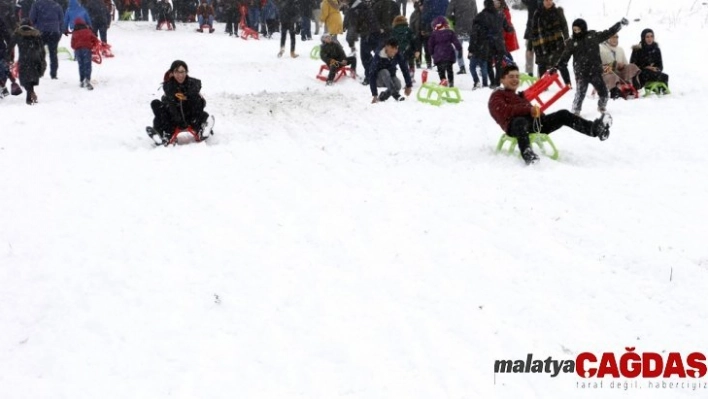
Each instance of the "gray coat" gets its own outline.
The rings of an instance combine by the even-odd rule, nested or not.
[[[459,35],[469,35],[472,31],[473,22],[478,12],[476,0],[450,0],[445,17],[450,18],[454,16],[454,30]]]

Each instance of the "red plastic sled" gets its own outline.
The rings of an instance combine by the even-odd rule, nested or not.
[[[542,112],[544,111],[567,92],[570,90],[570,86],[562,84],[558,72],[551,73],[547,71],[541,78],[527,89],[524,93],[524,97],[530,102],[534,100],[538,103]],[[560,87],[560,90],[548,99],[544,101],[540,95],[554,83]]]
[[[250,37],[256,40],[259,40],[259,36],[258,32],[249,27],[246,22],[247,9],[245,6],[241,6],[240,9],[241,14],[241,18],[239,24],[239,28],[241,29],[241,33],[240,37],[244,40],[246,40]]]
[[[185,133],[186,132],[190,134],[197,143],[202,141],[198,133],[190,126],[186,128],[188,129],[183,130],[177,127],[172,135],[172,136],[166,145],[164,146],[175,145],[178,143],[178,137],[181,133]]]
[[[341,66],[337,71],[334,80],[336,82],[348,74],[351,78],[356,78],[355,72],[348,66]],[[316,78],[323,81],[326,81],[329,73],[329,67],[327,64],[323,64],[320,68],[319,72]]]

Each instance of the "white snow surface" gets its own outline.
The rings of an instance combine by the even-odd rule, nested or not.
[[[706,5],[690,0],[646,0],[633,3],[619,41],[628,53],[644,27],[654,27],[671,81],[671,96],[609,103],[614,122],[610,139],[604,143],[564,128],[552,135],[562,157],[527,168],[519,158],[493,152],[501,131],[487,113],[488,90],[471,91],[471,76],[456,76],[464,102],[434,107],[414,100],[370,104],[370,91],[350,79],[329,87],[314,78],[320,64],[307,56],[318,40],[296,43],[300,58],[276,58],[277,41],[228,38],[221,23],[212,35],[194,33],[195,25],[179,24],[175,32],[155,31],[152,23],[116,22],[108,32],[116,57],[93,67],[94,92],[79,89],[77,65],[60,55],[59,80],[41,79],[38,105],[29,108],[19,96],[0,100],[3,129],[0,160],[0,398],[661,398],[708,397],[708,389],[647,389],[609,389],[579,390],[577,375],[493,375],[494,360],[526,357],[570,359],[585,351],[622,353],[628,345],[640,352],[705,352],[708,327],[708,190],[706,146],[704,53],[695,41],[706,37]],[[206,143],[154,149],[143,128],[153,122],[149,102],[160,96],[159,81],[174,58],[187,61],[191,76],[201,79],[208,112],[216,116],[215,136]],[[561,1],[569,21],[582,16],[594,30],[606,28],[626,14],[627,2]],[[596,99],[586,98],[583,117],[596,118]],[[526,11],[513,11],[518,32],[523,33]],[[550,109],[570,108],[574,90]],[[523,68],[523,52],[513,54]]]

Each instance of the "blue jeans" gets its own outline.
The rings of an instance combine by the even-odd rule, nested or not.
[[[75,56],[79,69],[80,81],[82,82],[87,79],[90,80],[91,78],[92,64],[92,53],[90,49],[76,49],[75,52]]]
[[[198,22],[200,30],[202,26],[206,24],[205,23],[204,19],[202,15],[199,15],[198,18]],[[206,23],[208,25],[211,27],[213,27],[214,17],[213,15],[209,15],[209,18],[207,22]]]
[[[251,7],[248,9],[247,20],[248,27],[256,31],[260,30],[259,29],[259,25],[261,17],[261,13],[259,8],[255,7]]]
[[[489,80],[488,71],[488,62],[489,61],[473,57],[470,61],[470,72],[472,76],[473,80],[475,84],[479,83],[479,78],[476,70],[478,66],[481,70],[482,78],[482,83],[484,87],[488,86],[488,78]]]
[[[310,18],[306,17],[302,17],[301,20],[301,39],[304,40],[308,38],[312,38],[311,27],[311,22]]]

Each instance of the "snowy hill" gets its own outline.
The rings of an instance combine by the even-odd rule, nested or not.
[[[563,129],[552,135],[562,157],[527,168],[519,159],[493,153],[500,131],[487,112],[488,91],[473,91],[470,76],[458,77],[464,102],[437,108],[417,102],[370,104],[369,89],[349,80],[328,88],[314,78],[320,64],[307,57],[315,42],[297,42],[298,59],[276,59],[277,41],[229,39],[219,24],[214,35],[194,33],[192,25],[179,25],[175,32],[154,31],[152,23],[117,22],[108,32],[116,57],[94,67],[95,91],[80,90],[76,63],[61,58],[58,80],[43,79],[37,89],[39,104],[29,108],[18,96],[0,100],[4,128],[0,152],[0,398],[662,398],[707,397],[708,389],[579,389],[577,375],[493,375],[495,359],[573,358],[583,351],[624,353],[626,346],[637,346],[637,352],[706,352],[708,265],[707,158],[703,147],[706,80],[701,49],[686,44],[704,36],[708,6],[692,1],[636,1],[628,15],[634,22],[620,33],[620,44],[628,50],[644,27],[652,27],[661,45],[673,95],[609,103],[615,124],[606,143]],[[160,96],[159,80],[174,58],[187,61],[192,76],[202,79],[208,111],[216,116],[215,136],[206,143],[154,149],[142,129],[153,121],[149,101]],[[586,17],[591,29],[604,29],[625,15],[627,2],[560,1],[569,20]],[[582,115],[595,118],[596,99],[587,98]],[[514,24],[522,30],[526,12],[514,11]],[[570,108],[573,91],[551,108]]]

